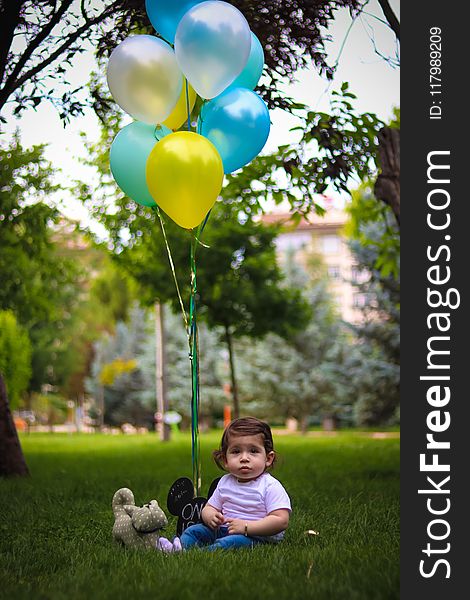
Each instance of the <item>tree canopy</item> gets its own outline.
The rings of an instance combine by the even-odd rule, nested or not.
[[[57,84],[63,80],[67,65],[72,64],[77,54],[84,51],[86,42],[98,49],[99,56],[107,57],[115,46],[126,37],[135,32],[154,33],[146,13],[144,0],[83,0],[79,3],[73,0],[0,0],[0,16],[2,23],[2,36],[0,40],[0,113],[7,102],[13,102],[15,114],[20,114],[26,107],[35,107],[44,101],[53,102],[63,120],[80,115],[86,105],[98,106],[100,102],[95,94],[88,98],[79,93],[86,82],[76,90],[65,89],[61,91]],[[334,67],[327,64],[325,47],[328,27],[340,7],[347,7],[354,17],[366,6],[359,0],[260,0],[232,0],[233,4],[241,10],[264,47],[268,83],[259,90],[270,106],[287,107],[292,103],[276,90],[279,80],[293,77],[296,71],[313,64],[317,70],[328,78],[332,78]],[[386,20],[399,39],[399,23],[387,0],[378,0]]]
[[[37,146],[30,149],[24,149],[18,136],[14,136],[12,147],[0,147],[0,281],[0,310],[9,310],[13,312],[19,324],[27,330],[32,344],[32,375],[29,389],[38,391],[44,383],[62,386],[78,364],[74,351],[76,311],[82,299],[83,271],[78,262],[65,250],[71,234],[69,226],[68,237],[61,246],[60,234],[61,216],[57,209],[49,205],[49,195],[58,189],[52,182],[53,170],[49,162],[44,159],[43,147]]]
[[[26,391],[31,374],[31,344],[26,330],[18,324],[14,314],[10,311],[0,311],[0,374],[3,375],[10,402],[12,407],[18,406],[22,395]]]
[[[0,270],[2,282],[0,289],[0,308],[14,310],[21,323],[30,326],[49,319],[56,307],[49,300],[51,290],[59,288],[65,273],[56,262],[52,243],[50,225],[59,219],[59,212],[45,202],[46,197],[58,188],[51,183],[53,171],[51,165],[43,157],[44,146],[36,146],[30,149],[23,149],[18,135],[15,135],[11,147],[0,147]]]
[[[350,240],[350,247],[358,267],[365,276],[356,282],[358,293],[361,303],[362,320],[351,326],[359,341],[354,352],[348,358],[346,367],[350,375],[351,389],[355,390],[358,400],[355,407],[357,421],[361,424],[370,425],[395,422],[399,419],[400,349],[400,274],[399,251],[399,231],[390,209],[386,207],[386,216],[372,212],[361,225],[361,237]],[[384,246],[384,238],[390,238],[392,242]],[[365,202],[370,207],[370,201],[366,197]],[[383,262],[386,255],[388,262]]]

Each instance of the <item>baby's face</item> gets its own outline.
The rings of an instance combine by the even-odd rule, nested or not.
[[[227,470],[241,481],[248,481],[256,478],[264,472],[266,468],[270,466],[274,459],[274,451],[267,454],[264,447],[262,434],[248,436],[237,436],[231,435],[229,439],[229,443],[224,463]]]

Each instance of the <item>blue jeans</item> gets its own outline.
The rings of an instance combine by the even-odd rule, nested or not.
[[[224,550],[235,548],[247,547],[250,548],[257,544],[264,542],[263,538],[246,536],[241,534],[228,535],[228,527],[224,526],[214,530],[201,523],[189,526],[182,534],[180,539],[184,550],[193,547],[205,547],[209,550],[223,549]]]

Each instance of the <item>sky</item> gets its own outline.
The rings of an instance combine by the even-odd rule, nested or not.
[[[359,112],[374,112],[386,122],[392,117],[393,107],[399,106],[400,90],[399,69],[395,68],[374,51],[374,46],[382,55],[394,57],[396,53],[395,37],[387,26],[380,22],[383,17],[377,2],[372,0],[365,10],[371,14],[356,20],[350,28],[351,19],[347,10],[339,9],[337,17],[328,31],[333,41],[327,44],[328,60],[331,65],[338,59],[338,67],[332,84],[321,78],[312,68],[298,74],[296,83],[285,86],[285,91],[293,98],[308,105],[311,109],[328,111],[331,92],[340,88],[342,82],[349,82],[351,91],[357,96],[356,107]],[[36,111],[30,110],[23,112],[19,121],[9,117],[5,132],[12,133],[17,126],[20,130],[23,147],[29,147],[35,144],[47,144],[45,155],[59,171],[58,181],[67,182],[77,179],[90,180],[91,174],[89,169],[80,163],[79,159],[87,154],[80,132],[85,131],[88,139],[93,142],[98,138],[99,127],[98,122],[91,110],[84,116],[76,118],[64,127],[53,107],[45,102]],[[270,135],[263,152],[272,152],[281,144],[298,139],[298,135],[288,130],[296,124],[292,117],[278,109],[270,112],[272,125]],[[91,70],[96,70],[92,48],[77,58],[67,75],[72,89],[87,82]],[[68,193],[61,192],[60,210],[70,218],[79,220],[95,229],[84,207]],[[399,0],[392,0],[391,5],[399,18]],[[341,203],[345,199],[337,197],[336,202]]]
[[[285,88],[287,93],[297,100],[306,104],[314,110],[329,111],[329,101],[332,90],[338,90],[343,82],[349,82],[351,91],[357,96],[355,106],[359,112],[374,112],[385,121],[391,119],[394,106],[400,105],[400,77],[399,68],[393,67],[374,51],[374,45],[386,57],[394,57],[396,52],[395,37],[389,28],[372,17],[367,16],[363,19],[357,19],[351,27],[351,19],[347,10],[341,9],[329,31],[332,41],[326,45],[329,65],[338,61],[338,66],[332,84],[322,78],[312,69],[301,72],[297,77],[298,82]],[[285,143],[286,135],[293,122],[282,110],[272,111],[273,126],[266,148],[272,151],[278,144]],[[374,7],[374,14],[383,18],[377,2],[371,2],[371,12]],[[392,0],[391,5],[399,17],[399,2]],[[370,26],[374,28],[374,42],[371,38]]]

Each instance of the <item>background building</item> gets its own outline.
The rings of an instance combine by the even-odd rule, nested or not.
[[[348,247],[346,238],[344,234],[344,227],[348,219],[347,213],[342,209],[334,207],[326,201],[326,213],[322,216],[315,214],[309,215],[309,220],[303,219],[297,224],[289,213],[272,213],[263,216],[262,221],[267,224],[278,223],[283,224],[283,230],[276,240],[277,251],[282,262],[289,255],[294,255],[296,261],[305,266],[312,255],[319,255],[324,264],[329,283],[329,289],[343,319],[350,322],[358,322],[362,317],[358,308],[364,304],[365,300],[364,295],[359,292],[355,284],[363,280],[367,275],[359,270]]]

